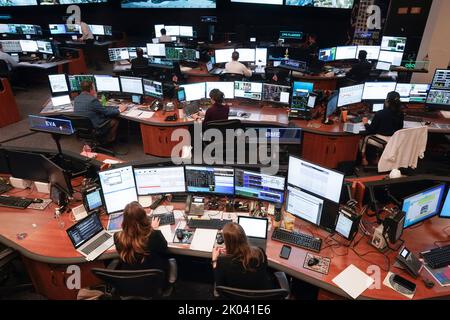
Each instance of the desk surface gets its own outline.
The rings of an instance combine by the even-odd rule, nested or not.
[[[27,62],[20,62],[17,67],[37,68],[38,69],[49,69],[62,65],[66,64],[70,62],[70,60],[65,59],[63,60],[52,62],[35,63]]]
[[[380,283],[385,279],[388,270],[401,275],[416,283],[417,289],[414,299],[425,299],[450,297],[450,288],[441,287],[437,284],[431,289],[427,289],[421,279],[414,280],[404,271],[391,266],[395,260],[396,252],[389,253],[385,256],[368,244],[368,238],[364,237],[355,247],[355,251],[364,256],[365,261],[353,251],[346,247],[337,245],[337,241],[344,243],[343,239],[336,235],[332,239],[330,234],[306,222],[296,219],[294,228],[302,232],[321,237],[324,241],[320,255],[331,258],[331,265],[328,275],[323,275],[303,268],[303,264],[308,251],[299,248],[293,247],[289,260],[279,259],[279,253],[283,244],[276,241],[270,240],[272,229],[270,230],[267,251],[270,266],[321,288],[346,297],[346,294],[333,283],[331,280],[351,264],[370,274],[373,267],[380,272]],[[54,217],[55,204],[50,204],[45,211],[12,209],[4,208],[0,211],[0,242],[17,250],[23,255],[33,260],[48,263],[61,264],[82,263],[86,262],[84,258],[74,250],[65,230],[73,224],[69,214],[65,213],[60,220],[64,222],[63,229]],[[443,229],[450,227],[450,220],[434,218],[415,228],[405,230],[402,237],[409,249],[416,254],[424,250],[433,248],[435,241],[447,240],[448,236]],[[405,299],[403,296],[382,285],[380,289],[367,289],[360,298],[375,299]],[[211,253],[191,250],[188,245],[169,243],[169,252],[176,254],[209,258]],[[11,194],[31,197],[46,197],[45,195],[26,191],[11,190]],[[101,256],[100,260],[118,257],[114,247]],[[21,240],[17,239],[17,233],[27,233],[26,239]],[[101,220],[106,225],[108,217],[103,214]],[[174,204],[175,209],[181,209],[185,204]],[[358,239],[363,235],[359,234],[355,237]],[[74,202],[73,206],[81,203]],[[176,225],[172,225],[173,232]],[[428,274],[423,275],[428,278]]]

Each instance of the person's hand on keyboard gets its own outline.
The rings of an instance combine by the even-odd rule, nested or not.
[[[119,108],[119,110],[121,113],[126,111],[127,109],[127,105],[123,104],[120,104],[118,110]]]
[[[160,218],[158,217],[152,217],[152,219],[151,223],[152,229],[157,230],[159,228],[160,222]]]

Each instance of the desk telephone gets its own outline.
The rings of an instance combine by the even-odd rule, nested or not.
[[[163,107],[163,105],[159,100],[155,100],[151,103],[150,108],[150,110],[154,112],[158,111],[159,110]]]
[[[174,115],[170,115],[165,118],[165,121],[177,121],[178,119],[178,117],[176,113],[172,114]]]

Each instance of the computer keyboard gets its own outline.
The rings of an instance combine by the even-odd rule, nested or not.
[[[108,233],[104,233],[94,241],[84,248],[83,247],[82,252],[88,255],[90,254],[105,242],[109,240],[112,236],[112,235]]]
[[[174,213],[172,212],[169,213],[159,214],[150,215],[150,218],[157,217],[160,219],[160,223],[159,224],[160,226],[167,225],[171,225],[175,224],[175,220]]]
[[[322,241],[320,238],[316,238],[312,236],[300,233],[292,232],[282,229],[277,228],[273,230],[272,236],[272,240],[274,240],[289,244],[309,250],[317,252],[320,252]]]
[[[25,209],[34,201],[31,199],[22,198],[18,197],[0,196],[0,207],[8,207],[12,208]]]
[[[226,224],[232,222],[232,220],[210,219],[190,219],[187,224],[189,228],[213,229],[221,230]]]
[[[450,265],[450,245],[448,245],[443,247],[430,250],[431,251],[422,252],[421,255],[424,259],[427,264],[432,268],[435,269],[443,267]]]

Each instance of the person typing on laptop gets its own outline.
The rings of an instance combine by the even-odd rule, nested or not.
[[[264,251],[257,247],[250,246],[245,232],[239,224],[235,223],[227,223],[223,229],[223,236],[226,253],[221,253],[221,248],[215,247],[212,253],[212,264],[214,271],[216,286],[227,286],[237,288],[253,290],[260,290],[273,289],[274,285],[268,271],[268,262],[267,257]]]
[[[123,214],[122,231],[118,232],[114,234],[114,242],[120,258],[120,263],[117,269],[128,270],[159,269],[165,271],[168,275],[169,265],[168,261],[165,255],[167,252],[167,242],[158,227],[159,227],[159,218],[154,218],[150,220],[142,206],[137,202],[131,202],[125,208]]]

